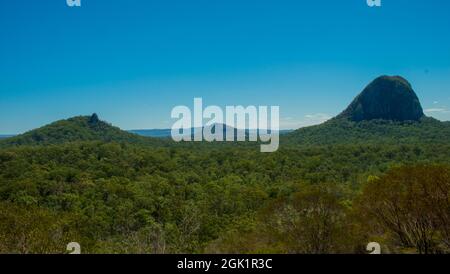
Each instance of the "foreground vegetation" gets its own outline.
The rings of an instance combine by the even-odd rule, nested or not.
[[[312,146],[283,146],[277,153],[261,154],[255,147],[238,145],[186,144],[155,146],[137,143],[94,141],[83,141],[41,146],[23,146],[7,147],[0,150],[0,253],[64,253],[67,243],[74,241],[81,243],[83,253],[358,253],[365,253],[367,242],[376,241],[382,245],[383,252],[402,253],[445,253],[450,251],[450,154],[450,146],[444,142],[437,144],[352,144]]]

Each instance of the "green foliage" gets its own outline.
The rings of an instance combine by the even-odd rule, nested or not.
[[[371,229],[372,233],[378,233],[386,231],[385,235],[387,243],[392,247],[398,249],[407,249],[414,248],[419,253],[441,253],[450,251],[450,170],[448,166],[420,165],[397,168],[393,169],[378,179],[369,181],[364,187],[361,195],[356,202],[355,210],[359,216],[366,219],[367,227]]]
[[[74,228],[75,216],[67,213],[58,214],[52,211],[35,207],[27,207],[19,206],[10,203],[0,202],[0,253],[19,253],[23,254],[34,253],[46,254],[65,253],[66,246],[72,239],[79,238]]]
[[[333,185],[306,185],[302,184],[297,191],[288,196],[278,198],[265,208],[259,212],[255,225],[245,231],[245,227],[237,230],[230,234],[226,234],[213,245],[214,249],[224,252],[247,253],[264,253],[268,252],[285,253],[303,253],[312,254],[335,253],[341,248],[338,244],[341,239],[346,237],[345,222],[345,208],[339,199],[338,189]]]
[[[347,219],[348,211],[363,182],[370,176],[374,180],[395,165],[432,162],[449,164],[448,145],[406,145],[402,146],[362,145],[352,145],[286,148],[276,153],[263,154],[253,147],[206,144],[173,145],[164,147],[119,143],[91,142],[73,142],[67,144],[29,147],[25,146],[0,150],[0,199],[18,210],[38,209],[56,216],[77,216],[72,221],[73,237],[64,237],[83,243],[83,252],[102,253],[144,253],[251,252],[354,252],[358,246],[339,242],[340,231],[351,225]],[[312,237],[315,226],[327,220],[325,216],[301,216],[302,209],[312,210],[318,201],[326,201],[330,206],[331,214],[338,219],[332,234],[326,247],[312,247],[308,239],[298,238],[297,234]],[[266,228],[272,215],[284,223],[295,222],[299,230],[289,231],[286,224],[277,230],[267,231],[264,237],[252,231],[255,227]],[[246,241],[248,248],[242,249],[232,238]],[[315,187],[332,184],[337,190],[322,190]],[[8,238],[8,223],[4,223],[2,236]],[[283,214],[268,210],[277,203]],[[298,241],[282,242],[289,234]],[[6,248],[3,252],[22,252],[16,248]],[[41,239],[49,238],[52,232],[45,231]],[[29,215],[22,214],[26,219],[36,215],[31,210]],[[24,230],[32,234],[31,226],[24,226]],[[262,239],[268,239],[274,243],[267,245]],[[31,248],[29,252],[44,252]],[[50,252],[59,251],[55,246]],[[5,241],[15,242],[14,238]],[[30,224],[37,221],[30,219]]]
[[[162,141],[143,137],[120,130],[120,129],[100,120],[96,114],[91,115],[93,116],[81,116],[55,122],[51,124],[38,129],[33,130],[21,135],[5,139],[0,141],[0,148],[5,147],[27,145],[44,145],[59,144],[77,141],[88,141],[121,142],[145,144],[158,143]]]
[[[432,118],[425,117],[417,121],[403,121],[403,122],[387,120],[375,120],[356,122],[341,118],[335,118],[323,124],[315,126],[299,129],[294,132],[289,134],[282,140],[282,144],[289,145],[331,145],[354,144],[388,144],[392,145],[413,144],[441,144],[448,143],[450,132],[450,122],[441,122]]]

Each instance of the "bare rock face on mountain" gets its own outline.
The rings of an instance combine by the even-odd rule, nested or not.
[[[353,121],[357,121],[380,119],[398,121],[416,121],[424,116],[422,107],[416,94],[407,80],[398,76],[381,76],[368,85],[354,100],[345,111],[340,114],[337,118],[346,118]]]

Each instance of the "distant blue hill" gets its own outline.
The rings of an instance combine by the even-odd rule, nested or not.
[[[171,135],[171,129],[143,129],[139,130],[129,130],[128,132],[142,136],[147,137],[154,137],[159,138],[170,137]]]
[[[11,138],[9,137],[13,137],[16,135],[0,135],[0,139]]]
[[[164,138],[171,137],[171,129],[141,129],[139,130],[129,130],[128,132],[147,137]],[[280,135],[286,134],[291,132],[294,130],[281,130],[279,131]],[[249,130],[245,130],[248,135]],[[193,133],[193,129],[189,130]],[[250,131],[254,131],[256,130],[251,130]]]

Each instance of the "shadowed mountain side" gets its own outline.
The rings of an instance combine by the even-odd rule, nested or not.
[[[337,118],[346,118],[355,121],[359,121],[379,119],[399,121],[406,121],[408,120],[417,121],[424,116],[423,110],[418,98],[411,85],[407,80],[399,76],[381,76],[369,84],[354,100],[343,113],[337,116]]]

